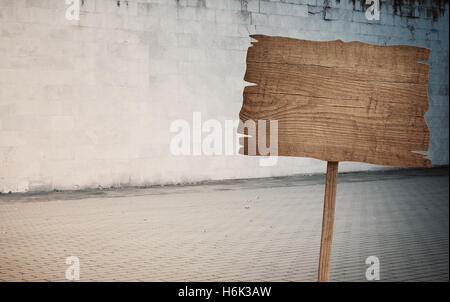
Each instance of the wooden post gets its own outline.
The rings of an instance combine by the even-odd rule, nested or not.
[[[331,254],[333,230],[335,207],[336,192],[338,171],[338,162],[333,162],[327,161],[327,167],[325,191],[323,214],[322,228],[320,252],[318,279],[319,282],[325,282],[329,280],[329,271]]]

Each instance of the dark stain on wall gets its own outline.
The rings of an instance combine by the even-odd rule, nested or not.
[[[380,10],[383,5],[392,5],[393,10],[394,14],[400,16],[410,18],[417,18],[421,15],[426,16],[426,18],[431,18],[435,21],[441,16],[445,15],[445,7],[449,4],[449,0],[380,0]],[[364,0],[358,0],[360,3],[360,7],[364,9],[372,4],[366,4]],[[356,10],[356,0],[350,0],[353,5],[353,9]]]
[[[445,6],[449,4],[449,0],[393,0],[393,4],[394,14],[413,18],[420,16],[415,15],[415,9],[417,6],[419,14],[423,14],[426,13],[426,18],[431,18],[436,21],[439,17],[445,15]]]
[[[241,10],[246,11],[247,11],[248,7],[248,0],[241,0]]]

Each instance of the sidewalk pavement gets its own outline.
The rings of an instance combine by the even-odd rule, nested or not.
[[[317,277],[325,175],[314,175],[202,183],[198,185],[59,192],[35,194],[0,194],[0,281],[66,281],[66,257],[77,256],[80,262],[80,281],[315,281]],[[394,170],[380,172],[339,174],[330,281],[366,281],[366,257],[377,256],[380,262],[380,281],[449,281],[449,185],[448,168]]]

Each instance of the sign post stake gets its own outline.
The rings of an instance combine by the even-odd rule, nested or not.
[[[332,244],[333,228],[335,209],[335,205],[338,170],[338,162],[328,161],[327,166],[325,192],[323,213],[322,228],[320,252],[318,275],[318,282],[325,282],[329,280],[329,273],[331,253]]]

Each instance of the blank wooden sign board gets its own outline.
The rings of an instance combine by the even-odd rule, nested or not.
[[[357,42],[328,41],[324,42],[260,35],[251,35],[258,42],[253,42],[247,53],[247,68],[244,80],[256,84],[244,88],[243,105],[239,114],[241,122],[278,120],[278,156],[310,157],[327,161],[327,169],[318,280],[328,282],[334,214],[338,165],[338,161],[352,161],[400,167],[415,166],[430,167],[431,161],[418,151],[428,151],[429,131],[424,116],[428,108],[428,97],[427,92],[429,65],[420,62],[428,60],[430,53],[429,49],[404,45],[380,46]],[[250,140],[258,140],[258,135],[245,138],[241,152],[250,156],[248,144]],[[249,132],[240,130],[244,135]],[[256,155],[262,155],[256,150]]]

